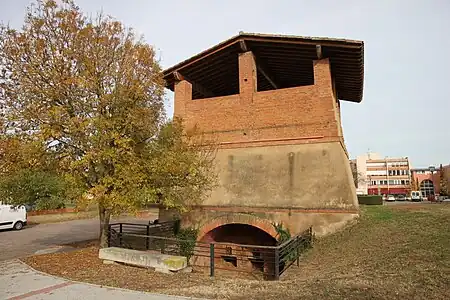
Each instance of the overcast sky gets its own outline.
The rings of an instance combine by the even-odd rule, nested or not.
[[[100,10],[115,17],[141,34],[158,50],[164,69],[171,66],[242,31],[356,39],[365,41],[365,77],[363,102],[359,103],[342,102],[342,117],[345,140],[351,157],[371,151],[390,157],[409,156],[414,168],[450,163],[450,0],[418,0],[414,1],[400,0],[283,0],[279,1],[267,0],[244,1],[170,0],[159,1],[131,0],[77,0],[76,2],[84,12],[95,13]],[[26,7],[32,0],[0,0],[0,20],[18,28],[22,23]],[[168,93],[168,114],[173,114],[172,93]]]

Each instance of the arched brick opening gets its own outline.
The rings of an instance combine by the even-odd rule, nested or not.
[[[231,214],[216,218],[205,223],[200,229],[198,235],[198,241],[211,242],[206,236],[210,232],[219,227],[226,225],[237,224],[248,225],[257,228],[271,236],[276,239],[277,233],[273,225],[269,221],[256,217],[252,215],[242,214]]]
[[[275,246],[277,243],[277,234],[273,225],[268,221],[251,215],[241,214],[231,214],[211,220],[202,226],[199,231],[198,240],[203,246],[211,243],[215,243],[214,261],[218,269],[231,269],[236,268],[243,271],[266,270],[273,268],[271,261],[273,254],[270,249],[262,249],[257,246]],[[200,266],[209,266],[208,250],[204,246],[205,254],[193,258],[193,264]],[[240,245],[249,245],[247,246],[238,246]]]

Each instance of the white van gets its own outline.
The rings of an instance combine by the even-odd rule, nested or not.
[[[422,201],[422,196],[420,191],[411,191],[411,201],[415,202],[419,202]]]
[[[0,204],[0,229],[10,229],[21,230],[27,223],[27,214],[25,206],[21,205],[22,206],[6,205]]]

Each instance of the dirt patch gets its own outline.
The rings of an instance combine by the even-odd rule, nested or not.
[[[450,220],[450,207],[437,204],[432,204],[418,210],[405,210],[387,206],[363,208],[363,212],[359,223],[337,234],[318,240],[314,247],[303,258],[299,267],[294,266],[287,270],[279,282],[260,281],[240,273],[221,273],[212,279],[206,274],[198,271],[190,274],[162,274],[150,270],[122,265],[105,265],[98,258],[98,248],[90,247],[71,252],[42,255],[28,258],[24,261],[37,269],[51,274],[76,280],[110,286],[168,294],[214,299],[448,299],[450,284]]]

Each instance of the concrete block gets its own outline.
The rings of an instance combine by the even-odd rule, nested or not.
[[[174,272],[179,271],[187,267],[187,257],[169,255],[129,249],[120,248],[116,247],[110,247],[108,248],[103,248],[99,250],[99,257],[100,259],[123,263],[143,267],[153,268],[156,270],[161,271],[165,271],[165,270]]]

